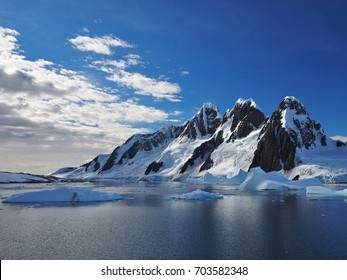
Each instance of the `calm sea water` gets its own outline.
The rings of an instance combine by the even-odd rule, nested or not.
[[[308,199],[304,191],[284,192],[241,192],[230,186],[193,186],[177,183],[139,184],[89,183],[83,187],[92,187],[96,190],[117,192],[128,198],[117,202],[95,203],[81,203],[75,207],[69,204],[0,204],[0,259],[6,259],[347,259],[347,202],[343,199]],[[199,188],[224,194],[224,199],[203,202],[170,200],[170,195],[188,192]],[[3,199],[11,194],[57,187],[43,184],[0,185],[0,194]],[[70,184],[65,186],[77,187],[82,184]]]

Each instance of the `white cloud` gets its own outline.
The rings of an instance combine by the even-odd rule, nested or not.
[[[91,31],[86,27],[85,27],[81,30],[84,32],[89,33]]]
[[[169,114],[172,116],[177,116],[182,114],[185,112],[176,110],[172,112]]]
[[[141,64],[140,56],[131,54],[126,56],[126,60],[116,60],[118,61],[110,60],[94,61],[90,66],[106,73],[110,75],[106,78],[122,86],[134,89],[136,94],[150,96],[154,97],[157,100],[164,99],[168,100],[172,102],[178,102],[181,100],[179,95],[181,91],[180,87],[177,83],[173,83],[159,79],[150,78],[140,73],[136,72],[130,72],[125,70],[131,66]]]
[[[186,70],[184,70],[180,72],[181,77],[182,76],[185,76],[190,75],[190,72]]]
[[[124,70],[120,69],[115,71],[112,75],[106,78],[117,83],[123,86],[135,89],[135,93],[142,95],[146,95],[151,96],[158,100],[161,99],[166,99],[173,102],[179,102],[180,100],[178,95],[181,91],[181,87],[177,84],[159,80],[147,77],[140,73],[132,73]]]
[[[134,133],[148,132],[148,130],[136,127],[141,123],[153,123],[166,121],[170,115],[166,112],[153,107],[149,107],[139,104],[139,100],[134,98],[122,102],[119,97],[90,83],[82,73],[59,67],[52,62],[41,59],[34,61],[28,59],[23,55],[17,40],[19,33],[14,30],[0,27],[0,140],[1,144],[0,151],[3,160],[0,163],[0,170],[48,172],[65,165],[79,165],[86,159],[93,157],[102,152],[111,152],[113,148],[120,144]],[[161,91],[164,98],[166,92],[170,92],[172,85],[149,79],[140,75],[136,77],[123,77],[125,85],[133,86],[140,90],[152,87],[153,91],[159,96]],[[140,58],[135,55],[130,55],[124,59],[125,67],[140,63]],[[114,67],[121,70],[121,65],[111,66],[105,64],[98,67],[111,67],[113,76]],[[125,79],[130,79],[133,84],[129,84]],[[29,170],[36,164],[35,170]]]
[[[89,51],[94,52],[100,54],[109,55],[113,54],[111,48],[114,47],[129,48],[133,48],[133,46],[122,40],[114,36],[110,35],[106,35],[102,37],[94,37],[94,38],[87,36],[77,36],[76,38],[70,39],[69,38],[69,42],[73,45],[73,47],[81,51]]]

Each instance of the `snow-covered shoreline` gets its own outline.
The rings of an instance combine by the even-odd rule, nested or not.
[[[42,175],[35,175],[27,173],[17,173],[2,171],[0,171],[0,184],[3,183],[48,183],[53,181],[54,179],[53,177]]]

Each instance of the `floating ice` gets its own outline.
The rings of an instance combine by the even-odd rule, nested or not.
[[[347,189],[341,190],[332,190],[328,188],[319,186],[310,186],[306,188],[306,193],[308,197],[317,197],[321,198],[328,197],[347,197]]]
[[[2,202],[7,203],[36,203],[43,202],[41,203],[52,202],[87,202],[110,201],[119,200],[123,198],[120,195],[116,193],[98,192],[91,189],[79,188],[59,188],[52,190],[45,190],[34,192],[30,192],[19,194],[13,195],[9,197]]]
[[[242,183],[245,179],[248,173],[242,170],[239,170],[239,172],[234,174],[233,173],[229,173],[225,176],[221,176],[210,174],[212,173],[206,172],[202,177],[196,178],[192,178],[188,177],[185,182],[187,182],[195,184],[221,184],[234,185],[238,185]]]
[[[245,180],[240,186],[241,189],[260,190],[298,190],[303,189],[308,186],[317,185],[323,185],[318,179],[309,179],[293,181],[288,179],[283,175],[277,172],[273,172],[265,173],[260,167],[251,169],[247,176]]]
[[[170,196],[170,198],[180,200],[200,200],[200,201],[216,199],[222,199],[223,197],[224,196],[218,193],[212,193],[203,191],[198,189],[198,190],[193,191],[188,193],[186,193],[179,195],[174,195]]]

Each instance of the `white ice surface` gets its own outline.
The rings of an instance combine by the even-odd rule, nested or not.
[[[179,195],[174,195],[170,196],[170,198],[178,200],[197,200],[202,201],[216,199],[220,199],[224,196],[218,193],[212,193],[200,190],[201,189],[199,189],[188,193],[186,193]]]
[[[117,193],[98,192],[91,189],[79,188],[59,188],[52,190],[45,190],[12,195],[2,202],[9,203],[36,203],[43,202],[41,203],[50,202],[86,202],[109,201],[119,200],[123,198]]]

